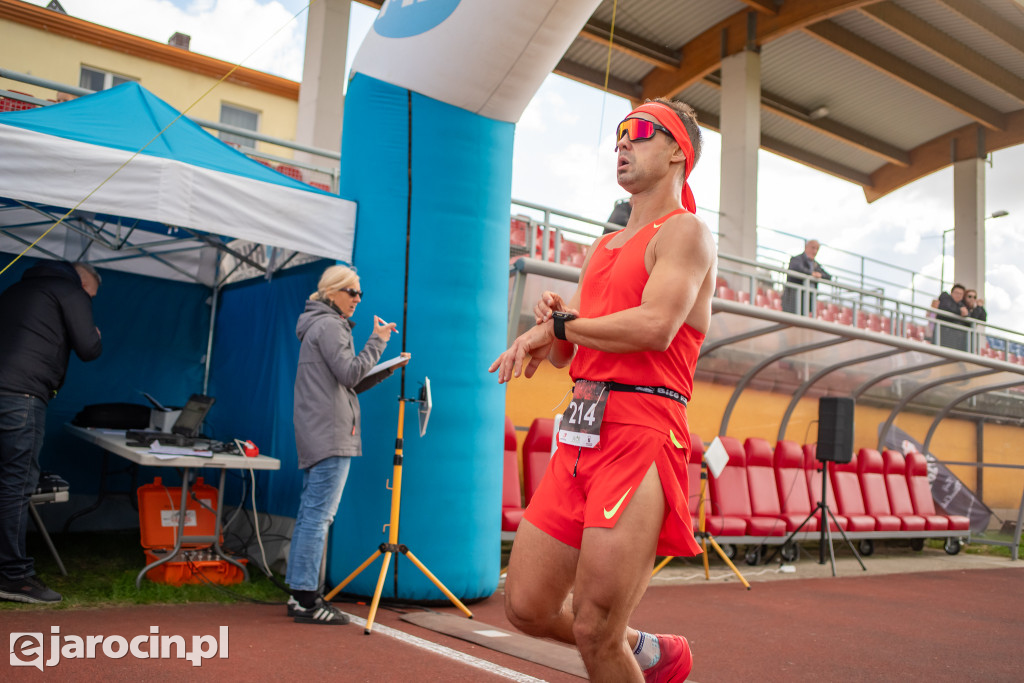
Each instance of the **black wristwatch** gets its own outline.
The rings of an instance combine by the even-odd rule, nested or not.
[[[578,315],[561,311],[556,311],[552,313],[552,317],[554,329],[554,334],[557,339],[565,341],[566,340],[565,331],[565,323],[569,321],[577,319]]]

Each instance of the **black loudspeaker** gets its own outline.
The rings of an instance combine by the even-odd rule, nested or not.
[[[852,460],[853,450],[854,416],[854,399],[837,397],[820,397],[819,402],[818,435],[816,456],[818,460],[840,463],[847,463]]]

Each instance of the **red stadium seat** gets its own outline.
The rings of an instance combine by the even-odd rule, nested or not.
[[[277,171],[291,178],[301,181],[303,181],[303,176],[301,171],[297,168],[283,164],[279,164],[276,168]]]
[[[742,444],[737,438],[721,436],[720,439],[729,457],[728,464],[717,477],[712,477],[710,481],[712,496],[717,518],[740,520],[744,523],[744,534],[755,536],[782,535],[781,525],[772,519],[755,517],[752,512],[746,470],[746,455]]]
[[[726,285],[723,285],[718,287],[717,293],[719,298],[733,301],[737,301],[737,296],[736,292]]]
[[[520,482],[518,454],[514,427],[510,419],[506,415],[505,429],[502,507],[502,531],[516,532],[523,515],[522,498],[522,490]]]
[[[791,517],[798,517],[798,524],[809,516],[815,507],[808,494],[806,477],[803,465],[804,456],[799,444],[791,441],[779,441],[776,445],[773,457],[774,472],[778,496],[782,513]],[[803,526],[802,531],[815,531],[819,529],[818,516],[813,516]]]
[[[847,463],[833,463],[830,467],[830,476],[832,485],[835,492],[837,508],[842,515],[847,518],[846,531],[876,531],[876,520],[866,510],[857,467],[857,457],[855,456]],[[895,526],[898,528],[898,519]]]
[[[747,461],[746,470],[752,515],[756,518],[767,518],[773,521],[770,536],[782,536],[798,527],[807,515],[789,515],[782,512],[775,479],[771,446],[766,440],[758,438],[749,438],[743,443]]]
[[[705,495],[705,531],[713,535],[722,536],[743,536],[746,532],[747,525],[745,520],[732,517],[724,517],[719,514],[713,503],[713,496],[709,480]],[[701,441],[699,453],[696,446],[700,439],[691,433],[691,452],[688,467],[688,474],[690,478],[689,490],[691,495],[690,508],[694,521],[694,531],[699,530],[698,523],[698,510],[700,490],[700,477],[701,463],[704,453],[704,446]]]
[[[528,505],[539,485],[546,470],[552,454],[552,441],[554,420],[550,418],[535,418],[530,427],[523,445],[524,505]]]
[[[863,500],[866,513],[876,519],[876,531],[898,531],[902,528],[900,518],[892,514],[885,482],[882,457],[876,449],[861,448],[857,456],[857,470]]]
[[[894,450],[886,449],[882,454],[885,479],[891,510],[901,521],[901,530],[910,531],[920,531],[928,529],[947,529],[948,521],[942,520],[947,524],[940,526],[930,526],[926,517],[915,514],[910,495],[906,475],[906,462],[903,454]]]
[[[906,471],[909,490],[915,513],[929,519],[935,516],[945,517],[948,521],[948,529],[968,531],[970,524],[968,517],[956,515],[941,515],[936,510],[930,484],[928,478],[926,458],[920,453],[912,452],[906,455]]]

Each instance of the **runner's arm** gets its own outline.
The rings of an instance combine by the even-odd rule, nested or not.
[[[661,229],[654,244],[654,263],[639,306],[596,318],[580,318],[565,324],[567,341],[600,351],[623,353],[666,349],[690,314],[701,288],[715,260],[715,249],[712,239],[701,221],[690,214],[674,217]]]

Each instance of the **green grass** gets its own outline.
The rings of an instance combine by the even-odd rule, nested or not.
[[[136,577],[147,562],[139,541],[139,530],[126,531],[85,532],[53,536],[54,543],[68,572],[68,577],[61,576],[55,562],[38,534],[30,533],[28,539],[28,553],[36,559],[36,571],[47,585],[63,595],[63,602],[46,606],[0,601],[0,610],[33,609],[70,609],[152,604],[225,603],[249,601],[283,603],[287,595],[250,562],[249,568],[250,580],[228,586],[215,586],[207,584],[188,584],[177,587],[144,579],[137,590],[135,583]],[[276,576],[279,583],[283,584],[283,577]]]

